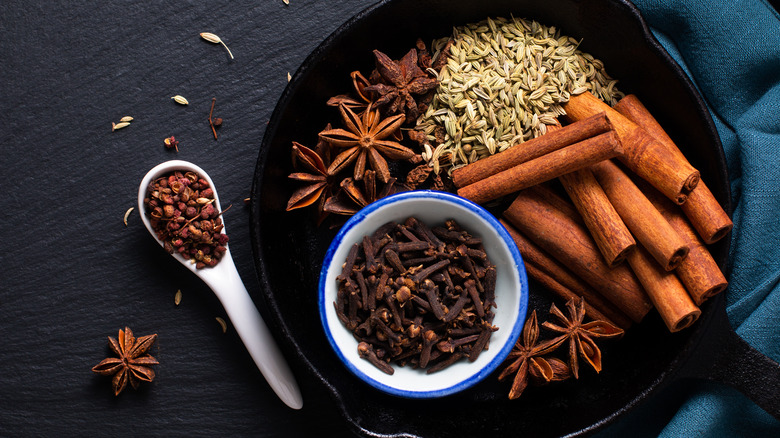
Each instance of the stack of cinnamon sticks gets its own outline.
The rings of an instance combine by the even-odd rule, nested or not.
[[[570,99],[564,106],[567,125],[548,130],[546,134],[505,151],[455,170],[452,175],[459,195],[478,203],[487,203],[509,195],[513,196],[513,202],[503,213],[502,221],[519,247],[529,274],[554,293],[567,300],[575,296],[585,296],[589,317],[610,321],[623,328],[640,321],[655,307],[671,332],[676,332],[690,326],[700,315],[699,306],[708,298],[724,290],[728,283],[706,247],[726,236],[732,228],[731,220],[692,166],[656,120],[634,95],[627,96],[612,108],[587,92]],[[558,179],[568,197],[551,189],[546,182]]]

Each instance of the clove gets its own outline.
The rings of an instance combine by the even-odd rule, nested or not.
[[[451,219],[443,225],[431,228],[413,216],[400,223],[388,222],[350,248],[337,279],[339,286],[334,307],[339,318],[359,342],[359,355],[384,372],[392,374],[392,364],[407,365],[436,372],[463,358],[474,361],[487,346],[491,335],[497,329],[492,323],[495,304],[495,267],[490,262],[479,238],[472,236]]]

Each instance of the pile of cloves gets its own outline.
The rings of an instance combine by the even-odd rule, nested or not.
[[[358,354],[387,374],[393,374],[391,363],[425,369],[428,374],[439,371],[463,358],[473,362],[488,345],[491,334],[498,329],[492,323],[494,317],[496,268],[489,260],[480,239],[471,235],[453,220],[447,220],[443,226],[429,227],[413,216],[401,223],[389,222],[351,247],[341,273],[337,278],[339,285],[335,307],[338,317],[359,342]]]

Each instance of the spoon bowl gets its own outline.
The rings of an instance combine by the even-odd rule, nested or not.
[[[294,409],[299,409],[303,406],[300,390],[289,367],[270,332],[249,295],[237,271],[230,252],[229,243],[223,256],[215,266],[198,269],[194,263],[175,252],[170,255],[204,281],[212,290],[219,299],[232,323],[257,366],[273,390],[285,404]],[[140,184],[138,194],[138,207],[141,219],[148,231],[162,248],[163,244],[157,236],[146,213],[144,201],[150,185],[155,179],[174,171],[193,171],[208,182],[213,191],[214,204],[218,211],[222,211],[216,187],[207,173],[197,165],[183,160],[172,160],[157,165],[145,175]],[[225,227],[223,218],[223,232],[227,233]]]

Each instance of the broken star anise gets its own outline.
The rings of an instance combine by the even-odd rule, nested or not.
[[[413,122],[420,116],[421,112],[413,95],[423,95],[437,87],[438,80],[431,77],[418,66],[417,48],[413,48],[398,61],[394,61],[387,55],[377,50],[373,51],[376,61],[377,72],[383,81],[363,88],[365,92],[373,92],[379,95],[375,102],[385,115],[404,114],[407,121]]]
[[[559,337],[539,343],[539,327],[535,309],[524,325],[521,339],[517,342],[507,358],[510,363],[499,375],[498,380],[502,381],[511,375],[515,374],[509,394],[509,399],[517,399],[525,389],[530,381],[537,385],[542,385],[552,381],[563,380],[568,377],[568,368],[565,363],[555,358],[547,358],[543,356],[555,350],[565,340]]]
[[[349,216],[354,214],[363,207],[379,199],[401,191],[405,191],[405,187],[397,183],[395,178],[391,178],[380,190],[377,184],[375,172],[371,170],[366,170],[363,178],[360,183],[349,177],[340,182],[341,190],[337,195],[330,198],[325,205],[325,211],[336,214]]]
[[[443,178],[441,174],[436,174],[433,168],[426,163],[423,163],[412,169],[407,174],[405,184],[410,190],[429,189],[439,191],[452,191],[453,189],[451,179],[447,178]]]
[[[375,97],[373,93],[365,91],[365,87],[371,85],[368,79],[363,76],[360,71],[354,71],[350,73],[354,91],[357,97],[345,94],[334,96],[329,99],[326,104],[329,106],[337,107],[343,104],[353,110],[358,114],[362,114]]]
[[[563,334],[554,339],[562,341],[569,340],[569,363],[573,376],[577,379],[579,370],[578,355],[582,357],[598,372],[602,370],[601,351],[594,341],[593,338],[615,338],[623,335],[623,330],[606,321],[596,320],[583,324],[585,313],[585,301],[581,297],[576,303],[574,299],[569,300],[566,305],[569,315],[568,319],[553,303],[550,312],[562,325],[557,325],[545,320],[543,326],[548,329]]]
[[[326,201],[333,196],[335,181],[333,175],[328,170],[329,152],[328,145],[323,141],[318,142],[316,151],[308,148],[299,143],[293,141],[292,151],[293,164],[302,167],[302,171],[289,174],[288,178],[304,184],[294,192],[288,201],[286,209],[288,211],[309,206],[316,203],[319,215],[320,224],[327,214],[324,208]],[[330,129],[329,123],[325,130]]]
[[[156,374],[149,366],[158,364],[157,360],[149,354],[145,354],[156,340],[156,334],[135,338],[129,327],[125,327],[124,331],[120,329],[118,333],[118,339],[108,336],[110,348],[119,358],[111,357],[105,359],[93,367],[92,371],[101,375],[113,376],[112,385],[115,396],[126,388],[128,381],[134,389],[138,388],[140,381],[152,382]]]
[[[382,119],[378,110],[372,109],[371,104],[360,117],[344,104],[340,104],[339,109],[346,129],[327,129],[319,133],[320,138],[337,148],[345,149],[336,156],[328,168],[328,173],[334,175],[338,173],[354,162],[354,169],[353,176],[356,181],[362,179],[367,166],[371,167],[377,174],[382,182],[387,183],[390,179],[390,172],[386,158],[391,159],[408,159],[415,156],[415,152],[395,141],[388,140],[399,128],[404,120],[403,114]]]

